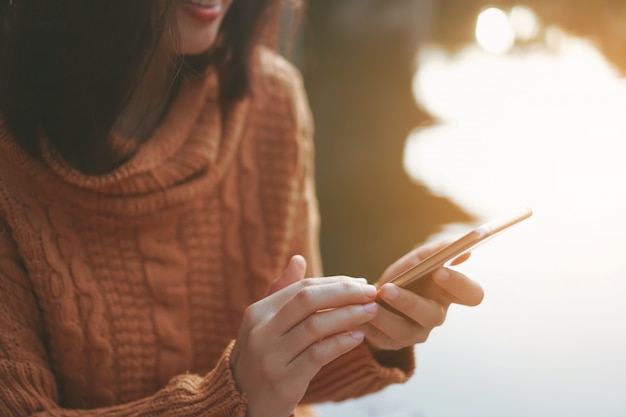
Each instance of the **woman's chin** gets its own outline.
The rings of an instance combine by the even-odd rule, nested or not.
[[[176,51],[178,55],[198,55],[203,53],[209,50],[214,45],[217,34],[212,34],[206,35],[202,37],[197,37],[193,39],[186,38],[183,33]]]
[[[197,3],[203,4],[202,2],[181,0],[176,10],[178,25],[180,33],[176,52],[183,55],[195,55],[200,54],[210,49],[216,41],[221,23],[231,1],[217,0],[209,3],[213,6],[201,6]]]

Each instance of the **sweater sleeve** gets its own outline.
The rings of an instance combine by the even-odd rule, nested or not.
[[[394,352],[385,352],[375,357],[364,344],[324,367],[312,381],[303,400],[304,404],[329,401],[338,401],[361,396],[375,392],[391,384],[405,382],[413,374],[415,367],[414,349],[410,347]],[[305,91],[298,73],[294,71],[292,79],[293,90],[293,106],[296,119],[296,131],[301,165],[299,171],[301,175],[298,202],[294,224],[294,234],[291,253],[302,253],[308,261],[308,276],[323,276],[319,244],[319,213],[315,189],[314,166],[313,121]]]
[[[188,374],[178,376],[170,380],[169,384],[151,396],[131,403],[89,410],[75,410],[65,409],[60,406],[55,378],[45,347],[44,338],[44,328],[36,297],[8,227],[0,217],[0,417],[45,416],[172,416],[245,417],[247,408],[246,399],[237,390],[229,365],[229,360],[232,344],[228,346],[214,369],[205,376]]]

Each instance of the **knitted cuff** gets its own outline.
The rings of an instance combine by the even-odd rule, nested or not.
[[[312,382],[305,397],[307,403],[313,403],[331,401],[341,401],[375,392],[391,384],[406,382],[413,373],[415,368],[415,361],[413,348],[406,348],[398,351],[385,353],[380,363],[378,362],[368,347],[363,344],[350,352],[340,357],[321,369]]]

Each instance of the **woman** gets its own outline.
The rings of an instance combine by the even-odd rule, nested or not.
[[[310,410],[301,404],[352,398],[407,380],[414,368],[412,344],[425,340],[430,330],[442,322],[450,302],[474,305],[482,300],[482,289],[462,275],[442,269],[433,275],[432,285],[420,296],[387,284],[378,290],[361,279],[321,276],[317,244],[317,215],[313,184],[312,124],[299,74],[285,61],[259,43],[274,28],[279,0],[0,0],[0,303],[0,416],[115,416],[271,416],[306,415]],[[379,285],[433,250],[427,246],[405,256],[384,274]],[[376,295],[404,314],[404,318],[378,307]]]

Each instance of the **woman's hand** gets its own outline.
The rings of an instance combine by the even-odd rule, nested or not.
[[[363,332],[355,330],[358,326],[373,319],[381,308],[375,303],[376,287],[367,284],[365,280],[345,277],[312,278],[303,279],[307,262],[300,256],[294,256],[287,268],[271,288],[271,294],[248,308],[245,312],[241,328],[229,361],[238,387],[246,395],[248,403],[248,417],[286,417],[290,415],[303,396],[311,380],[324,365],[359,345],[364,339]]]
[[[462,274],[446,268],[441,268],[433,272],[430,278],[425,281],[418,294],[386,282],[444,246],[447,242],[425,245],[407,254],[389,267],[383,274],[378,282],[379,292],[379,297],[388,304],[406,316],[406,318],[382,308],[373,320],[361,327],[365,334],[366,341],[373,350],[396,350],[419,343],[424,342],[433,328],[440,325],[444,322],[448,308],[451,303],[473,306],[480,304],[484,296],[484,292],[479,285]]]

